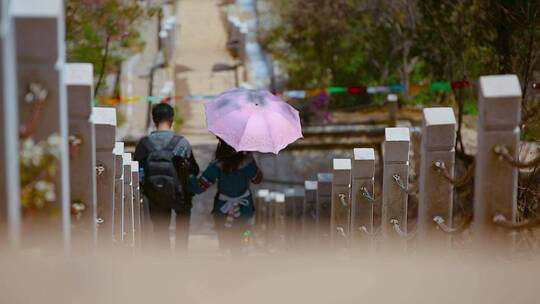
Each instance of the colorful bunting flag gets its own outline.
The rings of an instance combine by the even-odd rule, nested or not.
[[[417,93],[423,89],[424,85],[418,84],[413,84],[409,86],[409,92],[412,93]]]
[[[286,90],[279,92],[271,92],[276,95],[281,95],[290,98],[302,99],[317,96],[324,93],[331,94],[341,94],[345,93],[354,94],[371,94],[397,92],[401,92],[407,90],[402,84],[394,84],[383,86],[353,86],[349,87],[333,86],[325,88],[316,88],[304,90]],[[150,102],[154,103],[161,102],[168,102],[179,99],[187,101],[208,100],[214,98],[216,95],[192,95],[188,96],[156,96],[134,97],[110,98],[100,100],[102,104],[115,105],[120,103],[143,102]],[[461,81],[443,82],[433,82],[429,84],[428,89],[437,92],[448,92],[460,90],[470,87],[471,83],[465,79]],[[417,93],[427,86],[423,84],[410,84],[408,90],[411,93]],[[540,83],[533,83],[532,88],[536,90],[540,90]]]
[[[470,82],[465,80],[463,81],[452,81],[451,84],[452,90],[457,91],[455,90],[460,90],[470,86]]]
[[[345,87],[337,87],[331,86],[333,87],[328,87],[326,90],[327,93],[332,94],[341,93],[345,93],[347,92],[347,88]]]
[[[293,90],[289,91],[284,91],[283,94],[284,96],[292,98],[297,98],[301,99],[306,97],[306,91],[304,90]]]
[[[449,92],[451,91],[451,87],[449,82],[432,82],[430,85],[430,89],[433,91],[438,91]]]
[[[404,88],[403,87],[401,84],[394,84],[396,85],[390,85],[389,87],[391,92],[392,91],[403,91]]]
[[[306,97],[313,97],[318,95],[322,93],[326,93],[326,89],[316,88],[314,89],[310,89],[306,90]]]
[[[347,88],[347,92],[351,94],[363,94],[367,93],[367,87],[363,86],[354,86],[356,87],[351,87]]]

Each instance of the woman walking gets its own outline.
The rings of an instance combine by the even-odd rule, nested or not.
[[[216,149],[215,158],[209,165],[199,178],[191,178],[191,187],[193,192],[198,194],[207,190],[212,184],[217,183],[217,193],[214,200],[214,206],[212,212],[215,223],[215,228],[218,234],[220,248],[224,250],[229,249],[233,251],[239,250],[243,234],[248,228],[255,212],[252,195],[250,189],[250,183],[257,184],[261,182],[263,175],[250,152],[238,152],[224,141],[220,139]]]
[[[222,93],[211,101],[205,104],[205,110],[208,130],[220,139],[216,152],[215,159],[197,180],[192,179],[192,191],[200,194],[217,181],[218,192],[215,198],[213,212],[221,249],[239,249],[242,236],[252,219],[255,210],[251,193],[249,189],[250,183],[260,183],[262,179],[262,174],[249,151],[277,154],[288,145],[302,137],[300,120],[298,111],[276,96],[267,91],[236,88]]]

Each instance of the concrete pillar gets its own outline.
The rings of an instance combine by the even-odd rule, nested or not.
[[[95,246],[97,238],[96,221],[97,216],[96,205],[96,159],[95,132],[94,125],[90,119],[92,113],[93,93],[93,66],[89,64],[66,64],[64,82],[67,88],[69,121],[69,133],[70,165],[70,198],[72,213],[72,236],[73,244],[84,252]]]
[[[438,216],[442,217],[447,225],[452,227],[453,221],[453,185],[448,182],[437,170],[435,166],[439,166],[443,164],[452,177],[453,175],[455,164],[456,121],[454,114],[453,109],[449,107],[443,107],[439,108],[424,108],[423,115],[420,172],[419,179],[419,192],[418,231],[421,237],[426,237],[436,226],[433,219]]]
[[[113,242],[120,243],[123,239],[123,231],[124,233],[123,221],[124,195],[125,197],[124,188],[124,170],[123,166],[124,142],[116,142],[115,147],[113,151],[115,159],[114,163],[115,167],[114,189],[113,212]]]
[[[406,233],[407,231],[407,212],[408,196],[406,192],[408,188],[409,154],[410,140],[409,128],[385,128],[385,140],[383,143],[383,159],[384,163],[383,174],[382,203],[382,216],[381,231],[384,236],[394,235],[393,231],[396,227],[391,222],[396,221],[399,229]]]
[[[317,199],[317,191],[318,181],[308,180],[304,184],[305,192],[303,208],[302,225],[303,239],[310,240],[315,236],[315,232],[317,221],[316,211]]]
[[[53,239],[63,242],[65,249],[69,249],[70,232],[69,171],[68,144],[68,120],[66,92],[63,82],[63,74],[65,58],[63,0],[18,0],[12,2],[12,15],[14,19],[15,40],[16,44],[17,86],[17,97],[19,109],[19,120],[20,130],[24,137],[31,138],[36,142],[43,142],[56,135],[61,139],[57,142],[59,154],[55,163],[56,171],[54,181],[56,202],[50,207],[53,211],[43,212],[43,217],[49,229],[38,228],[35,220],[23,222],[23,230],[29,229],[33,231],[24,231],[22,235],[35,236],[46,229],[48,238],[46,246],[55,246]]]
[[[285,190],[286,224],[286,236],[288,241],[290,245],[295,246],[302,235],[302,227],[301,223],[303,211],[303,207],[304,195],[302,190],[297,188],[289,188]]]
[[[373,148],[355,148],[353,151],[353,156],[351,178],[351,237],[353,238],[362,234],[361,231],[365,229],[368,233],[374,233],[375,217],[374,182],[375,162],[375,152]]]
[[[256,215],[255,217],[256,225],[260,230],[264,230],[265,223],[266,217],[266,209],[267,207],[265,203],[266,198],[269,196],[270,192],[268,189],[258,189],[255,198],[255,208]]]
[[[351,193],[350,182],[351,184],[351,173],[352,165],[350,159],[333,159],[333,170],[331,212],[331,237],[333,240],[340,239],[348,239],[350,236],[350,225],[351,203],[350,197]]]
[[[493,227],[493,217],[498,216],[504,216],[509,220],[516,221],[517,205],[517,186],[518,170],[506,162],[499,159],[493,150],[497,145],[504,145],[516,160],[520,133],[519,126],[521,119],[521,106],[522,94],[519,80],[516,75],[480,76],[479,85],[478,108],[478,124],[477,129],[478,146],[476,158],[474,193],[474,212],[473,233],[480,237],[488,236]]]
[[[20,237],[20,211],[19,154],[18,149],[19,145],[18,136],[18,104],[16,101],[16,96],[17,80],[15,66],[15,45],[13,29],[13,20],[9,15],[9,4],[14,1],[5,0],[1,0],[0,5],[0,117],[1,126],[0,129],[0,246],[5,247],[1,244],[6,239],[8,244],[14,247],[18,246]]]
[[[286,227],[286,218],[285,197],[284,193],[278,192],[273,192],[273,195],[272,195],[274,203],[272,206],[273,208],[273,221],[274,219],[273,239],[274,245],[279,248],[283,248],[285,243]]]
[[[95,130],[96,158],[96,182],[97,204],[97,215],[96,219],[98,232],[98,247],[108,247],[112,244],[113,230],[113,214],[115,170],[115,156],[112,150],[115,148],[116,126],[116,112],[115,108],[99,107],[92,108],[92,120]]]
[[[122,208],[122,240],[125,244],[129,246],[133,246],[135,241],[134,236],[135,224],[135,220],[133,202],[132,171],[131,166],[132,158],[130,153],[123,153],[123,164],[124,176],[123,180],[124,184],[124,196]]]
[[[331,211],[332,189],[332,183],[333,177],[332,173],[318,173],[317,176],[317,194],[316,215],[317,227],[316,232],[318,238],[330,238]]]
[[[271,246],[274,238],[275,222],[274,216],[275,212],[274,207],[274,200],[273,198],[275,194],[274,192],[270,192],[264,199],[265,209],[264,228],[265,226],[265,243],[267,246]]]
[[[265,236],[266,232],[267,218],[267,207],[266,200],[270,193],[269,189],[260,189],[256,191],[255,200],[255,223],[256,231],[257,235]]]
[[[141,215],[142,205],[140,192],[139,171],[139,161],[132,161],[131,165],[132,183],[133,201],[134,221],[134,225],[135,247],[140,248],[142,241],[142,219]]]
[[[398,96],[395,94],[390,94],[388,95],[387,96],[387,102],[389,118],[389,125],[393,127],[396,127],[397,123],[398,101]]]

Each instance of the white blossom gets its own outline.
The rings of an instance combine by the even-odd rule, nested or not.
[[[31,150],[29,154],[32,165],[37,166],[40,164],[44,156],[45,152],[45,148],[41,145],[35,145],[33,149]]]
[[[42,180],[40,180],[35,184],[35,188],[37,191],[44,192],[48,190],[50,188],[47,182]]]
[[[62,147],[62,138],[60,135],[56,134],[52,134],[47,140],[48,150],[48,152],[56,157],[59,157]]]
[[[45,200],[49,201],[50,202],[54,201],[56,198],[56,196],[54,190],[50,190],[46,192],[45,192],[44,196]]]

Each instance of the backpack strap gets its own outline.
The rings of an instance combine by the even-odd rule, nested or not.
[[[180,136],[175,135],[170,141],[164,149],[164,150],[172,152],[174,152],[175,149],[179,143],[183,138],[184,137]]]
[[[141,144],[147,149],[149,153],[151,153],[157,150],[148,136],[141,139]]]

